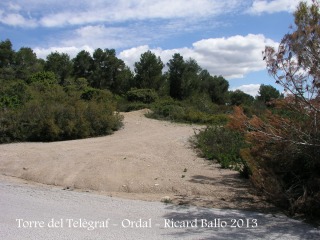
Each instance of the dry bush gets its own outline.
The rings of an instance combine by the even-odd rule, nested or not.
[[[309,119],[305,114],[296,114],[289,109],[283,108],[289,104],[283,101],[290,101],[290,99],[284,99],[280,104],[276,105],[278,109],[273,112],[267,110],[263,116],[257,116],[247,117],[240,107],[236,107],[232,119],[229,124],[230,128],[237,130],[245,134],[247,141],[251,144],[250,148],[241,150],[241,156],[249,168],[251,174],[250,178],[254,185],[259,189],[273,202],[279,206],[285,208],[292,214],[305,214],[309,217],[320,217],[320,201],[319,197],[320,189],[319,181],[320,177],[320,150],[319,148],[320,138],[319,134],[314,134],[313,127],[313,119]],[[317,127],[320,127],[319,122]]]

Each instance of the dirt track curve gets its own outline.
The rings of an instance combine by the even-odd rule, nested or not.
[[[15,177],[30,181],[83,191],[96,191],[106,195],[145,200],[158,201],[165,196],[169,196],[173,202],[183,204],[191,204],[208,207],[246,209],[268,211],[271,206],[252,193],[252,189],[247,181],[240,178],[238,173],[230,170],[221,169],[218,165],[200,158],[190,146],[189,139],[194,133],[194,129],[199,126],[165,122],[146,118],[144,114],[149,110],[144,110],[124,113],[124,127],[120,130],[109,136],[79,140],[48,143],[17,143],[0,145],[0,173],[2,177],[7,176]]]

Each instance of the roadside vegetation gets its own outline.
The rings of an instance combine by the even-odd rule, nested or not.
[[[311,6],[301,3],[294,14],[296,25],[289,34],[285,35],[277,50],[267,46],[263,54],[269,73],[286,92],[284,96],[272,85],[260,85],[259,94],[255,98],[239,90],[230,91],[228,81],[218,74],[213,76],[193,59],[185,59],[178,53],[174,54],[166,65],[153,53],[149,51],[142,54],[139,61],[134,64],[134,71],[130,70],[121,59],[117,58],[115,50],[98,48],[91,54],[83,50],[72,59],[67,54],[55,52],[48,55],[45,60],[38,58],[31,48],[24,47],[15,52],[10,40],[0,41],[0,143],[27,141],[59,141],[105,135],[117,130],[122,126],[122,117],[118,112],[148,108],[152,110],[147,117],[192,124],[202,124],[207,127],[195,134],[192,143],[198,150],[200,155],[210,160],[218,161],[223,168],[236,169],[253,183],[255,187],[271,201],[294,215],[301,215],[309,218],[320,219],[320,118],[319,76],[320,26],[319,7],[315,1]]]

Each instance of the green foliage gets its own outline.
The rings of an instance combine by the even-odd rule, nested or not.
[[[207,94],[209,95],[212,102],[218,104],[225,104],[227,101],[228,92],[229,84],[227,80],[226,80],[221,76],[211,76],[209,72],[206,70],[202,70],[199,75],[199,92],[202,93]]]
[[[91,100],[94,98],[98,95],[99,95],[99,90],[94,88],[87,88],[81,95],[81,99],[90,101]]]
[[[74,139],[105,135],[111,133],[119,127],[119,123],[117,123],[119,117],[110,113],[110,110],[107,105],[98,103],[93,101],[85,103],[86,102],[79,101],[75,103],[69,102],[53,102],[40,105],[35,101],[27,103],[23,110],[18,116],[20,121],[19,125],[24,126],[21,128],[22,136],[28,141],[53,141]]]
[[[27,83],[31,83],[40,82],[48,84],[57,84],[58,82],[58,81],[54,73],[49,71],[42,71],[44,72],[39,72],[32,74],[28,80],[27,79]]]
[[[199,75],[201,68],[195,60],[190,58],[186,62],[180,54],[175,53],[172,58],[167,64],[169,68],[168,73],[170,96],[175,99],[179,100],[183,100],[189,98],[192,94],[197,92],[199,89]]]
[[[90,76],[92,69],[93,64],[93,60],[89,52],[82,50],[77,55],[72,61],[73,63],[73,76],[76,78],[84,78],[88,79]]]
[[[234,106],[245,105],[252,105],[254,101],[254,97],[250,96],[252,95],[247,94],[240,90],[237,90],[229,92],[229,95],[230,105]]]
[[[120,112],[128,112],[142,109],[149,108],[150,108],[150,104],[148,104],[141,102],[132,102],[128,101],[126,96],[122,96],[116,95],[114,98],[117,104],[117,111]]]
[[[23,47],[18,50],[20,51],[15,52],[12,47],[12,44],[10,40],[0,41],[0,79],[9,80],[16,80],[14,79],[26,80],[33,74],[39,71],[43,71],[43,62],[38,59],[36,55],[31,48]]]
[[[169,98],[167,99],[162,99],[156,102],[151,106],[152,112],[147,115],[149,117],[160,119],[180,122],[191,123],[205,124],[222,125],[227,124],[228,118],[226,114],[216,112],[215,114],[211,113],[216,109],[214,104],[211,109],[209,106],[206,110],[196,107],[200,105],[198,101],[194,105],[189,101],[183,101],[185,102],[174,100]]]
[[[30,97],[30,93],[28,91],[27,85],[22,81],[0,81],[0,109],[9,108],[15,108],[20,106],[26,101],[31,98]]]
[[[59,83],[63,85],[65,81],[70,75],[72,71],[72,63],[68,54],[64,53],[61,53],[56,52],[49,54],[47,57],[46,62],[44,67],[45,71],[49,71],[54,73]]]
[[[178,114],[184,112],[184,110],[181,102],[173,100],[172,98],[164,98],[154,103],[151,108],[152,109],[152,113],[151,113],[147,116],[158,119],[175,120],[176,116],[180,115]]]
[[[211,77],[207,83],[205,83],[206,88],[211,98],[212,102],[216,103],[217,104],[225,104],[227,99],[226,99],[229,86],[229,84],[227,80],[226,80],[221,76],[213,76],[215,77]]]
[[[142,109],[149,108],[150,106],[151,105],[140,102],[130,102],[126,104],[124,109],[122,110],[126,112],[134,111]]]
[[[182,99],[186,99],[198,92],[199,88],[199,72],[201,71],[201,67],[198,64],[195,59],[189,58],[191,59],[186,60],[184,64],[184,69],[182,77],[182,85],[181,83],[182,91]]]
[[[221,164],[222,168],[228,168],[240,170],[244,173],[246,168],[243,160],[240,155],[240,150],[246,146],[243,135],[238,132],[231,130],[226,127],[212,126],[205,129],[196,134],[193,142],[194,146],[200,150],[201,156],[206,158],[210,160],[217,160]]]
[[[79,98],[88,88],[88,83],[87,79],[83,78],[79,78],[75,79],[70,78],[65,81],[64,88],[65,92],[71,97],[77,97]]]
[[[14,57],[14,51],[12,48],[12,44],[10,40],[8,39],[4,41],[1,41],[0,44],[0,68],[5,68],[10,66],[11,65],[12,65]]]
[[[260,85],[259,91],[258,93],[257,100],[264,102],[264,103],[269,102],[274,99],[277,99],[281,97],[280,93],[277,89],[270,85],[266,85],[262,84],[263,85]]]
[[[183,87],[182,89],[183,74],[185,70],[185,62],[183,58],[180,54],[176,53],[177,54],[174,54],[172,58],[167,64],[169,68],[168,72],[169,74],[170,92],[170,96],[175,99],[183,99]]]
[[[38,60],[36,55],[31,48],[21,47],[18,52],[15,53],[14,58],[15,77],[16,79],[20,79],[25,81],[29,79],[31,75],[36,73],[37,72],[43,71],[43,64]]]
[[[103,50],[99,48],[94,51],[93,56],[93,60],[91,70],[92,72],[88,78],[91,86],[95,88],[103,89],[107,89],[113,91],[117,93],[121,93],[122,91],[121,87],[128,88],[127,78],[131,76],[130,72],[122,60],[116,57],[116,53],[114,49],[107,49]]]
[[[15,53],[12,47],[12,45],[11,41],[7,39],[8,40],[2,41],[0,43],[0,79],[11,80],[11,79],[15,79],[14,60],[14,55]]]
[[[19,106],[20,102],[17,98],[16,96],[1,95],[0,98],[0,108],[14,108],[18,106]]]
[[[111,89],[110,89],[113,93],[118,94],[124,94],[128,91],[130,90],[130,89],[133,85],[132,81],[133,77],[133,73],[131,72],[130,68],[125,65],[124,62],[121,61],[117,69],[118,69],[116,73],[115,80],[112,85]]]
[[[106,101],[112,98],[112,93],[106,90],[102,90],[89,87],[86,88],[85,87],[80,97],[81,99],[89,101],[94,100],[98,102],[101,102]]]
[[[154,89],[132,89],[131,90],[127,92],[126,97],[127,95],[127,100],[131,102],[141,102],[147,104],[154,102],[158,99],[158,96]]]
[[[109,134],[121,127],[122,116],[115,113],[116,105],[110,92],[101,90],[88,88],[82,89],[79,85],[68,88],[68,92],[61,86],[56,83],[50,83],[40,78],[40,81],[33,81],[29,86],[19,81],[11,83],[7,87],[2,89],[6,94],[6,100],[1,99],[0,118],[0,142],[27,141],[56,141],[83,138]]]
[[[98,48],[94,52],[92,57],[89,52],[85,51],[84,50],[78,53],[76,57],[72,61],[73,65],[73,69],[72,73],[74,78],[83,78],[87,79],[91,87],[102,89],[107,89],[117,94],[124,94],[134,85],[132,81],[133,75],[131,71],[125,64],[122,60],[116,57],[116,53],[114,49],[103,49]]]
[[[167,64],[167,65],[169,68],[169,72],[170,92],[170,96],[173,98],[178,99],[182,99],[182,76],[184,69],[184,62],[183,58],[180,54],[176,53],[177,54],[174,54],[172,58]]]
[[[150,51],[146,51],[148,52],[143,53],[140,58],[140,61],[134,64],[135,68],[135,87],[140,88],[149,89],[153,89],[158,90],[162,84],[163,79],[162,74],[162,70],[164,66],[163,62],[161,61],[160,57],[157,58],[155,54]]]

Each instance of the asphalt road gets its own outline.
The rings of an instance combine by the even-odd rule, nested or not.
[[[114,239],[118,240],[135,239],[222,239],[320,239],[320,230],[299,221],[293,220],[283,215],[275,215],[233,210],[208,209],[184,206],[176,206],[159,202],[148,202],[115,198],[91,193],[63,190],[58,187],[49,187],[19,183],[5,180],[0,180],[0,239],[12,240],[29,239]]]

